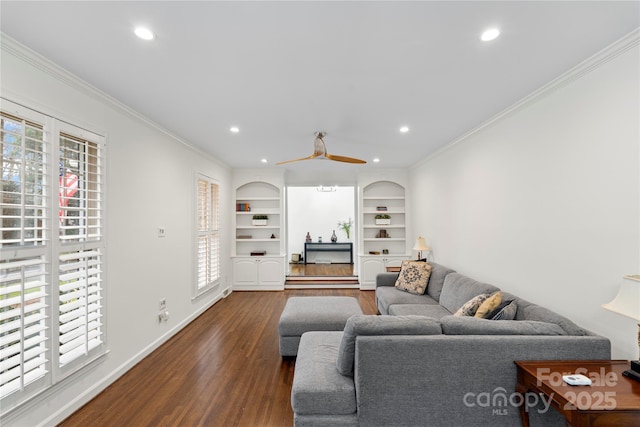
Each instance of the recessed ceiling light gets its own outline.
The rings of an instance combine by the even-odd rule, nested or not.
[[[264,163],[268,163],[268,160],[265,158],[264,158],[260,160],[262,161],[260,162]]]
[[[235,126],[232,127],[228,130],[231,130],[229,131],[233,133],[237,133],[239,132],[239,128]]]
[[[482,33],[481,38],[482,41],[490,41],[496,39],[500,34],[500,33],[499,29],[495,28],[491,28]]]
[[[405,126],[401,126],[399,130],[401,133],[405,133],[409,132],[409,127]]]
[[[134,33],[140,38],[144,40],[152,40],[155,38],[155,34],[150,30],[148,28],[142,27],[139,27],[135,28]]]
[[[373,162],[376,163],[380,162],[380,159],[379,158],[375,158],[374,157]]]

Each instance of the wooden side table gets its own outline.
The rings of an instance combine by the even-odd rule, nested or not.
[[[629,362],[620,360],[575,360],[573,361],[516,361],[517,371],[517,379],[516,392],[522,394],[524,404],[519,407],[523,427],[530,426],[527,404],[527,393],[534,393],[545,399],[564,416],[567,423],[573,427],[594,426],[640,426],[640,382],[634,381],[621,374],[629,368]],[[577,374],[584,374],[592,380],[592,386],[571,386],[562,381],[562,375]]]

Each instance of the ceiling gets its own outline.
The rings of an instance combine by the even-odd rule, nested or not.
[[[2,31],[150,119],[192,145],[196,146],[235,168],[274,167],[275,162],[311,155],[315,131],[325,131],[328,153],[367,159],[363,166],[316,160],[279,166],[294,174],[320,170],[328,176],[387,168],[406,168],[497,114],[551,80],[640,26],[640,2],[636,1],[516,1],[508,2],[470,1],[323,1],[235,2],[211,1],[103,1],[45,2],[1,0],[0,6]],[[137,25],[146,25],[157,35],[154,41],[139,40],[132,32]],[[490,42],[482,42],[479,35],[488,27],[499,27],[501,36]],[[401,125],[411,128],[408,133],[399,133]],[[239,133],[230,132],[230,126],[238,126]]]

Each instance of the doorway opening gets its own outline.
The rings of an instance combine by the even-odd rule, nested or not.
[[[307,187],[287,187],[287,257],[289,264],[286,284],[320,282],[325,283],[358,284],[355,265],[357,251],[356,244],[356,200],[354,187],[321,186]],[[339,226],[339,224],[350,223],[350,227]]]

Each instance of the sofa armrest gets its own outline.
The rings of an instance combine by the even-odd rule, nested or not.
[[[399,273],[390,272],[387,272],[383,273],[379,273],[376,277],[376,287],[385,286],[395,286],[396,281],[399,275]]]

